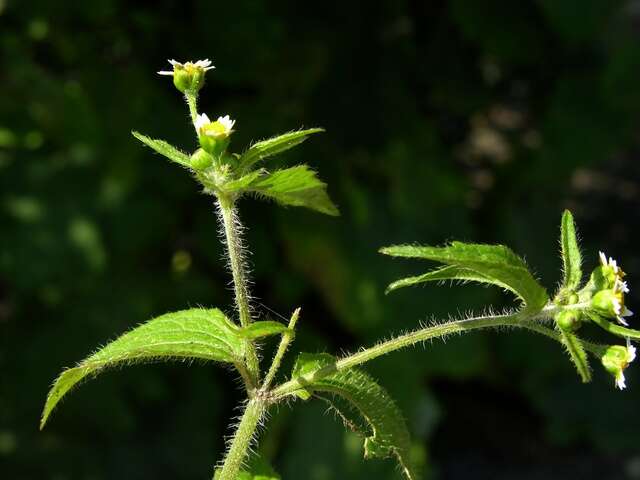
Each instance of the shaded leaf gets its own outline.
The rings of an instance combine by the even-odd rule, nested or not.
[[[561,251],[562,255],[564,276],[562,286],[570,290],[575,290],[580,284],[582,277],[581,265],[582,261],[575,228],[573,217],[570,211],[565,210],[562,217],[561,226]]]
[[[307,380],[301,382],[304,386],[304,390],[299,396],[306,398],[319,392],[325,392],[335,396],[330,401],[331,406],[342,419],[347,427],[362,435],[365,439],[364,444],[365,458],[386,458],[392,456],[396,458],[405,477],[409,479],[417,478],[410,465],[409,457],[410,451],[410,437],[406,423],[399,409],[386,391],[371,377],[360,369],[353,368],[336,372],[318,379],[308,379],[309,375],[322,368],[329,368],[336,363],[332,355],[301,353],[297,360],[292,373],[292,379],[307,375]]]
[[[478,280],[471,275],[463,274],[462,270],[456,271],[457,275],[466,276],[461,280],[480,281],[484,283],[491,283],[512,292],[523,301],[529,310],[541,310],[548,301],[547,291],[534,279],[525,262],[508,248],[502,245],[468,244],[460,242],[453,242],[449,245],[444,247],[438,247],[407,245],[392,246],[381,249],[381,253],[397,257],[418,258],[436,261],[463,269],[478,275]]]
[[[339,215],[339,211],[330,199],[326,191],[326,184],[317,178],[315,172],[305,165],[276,171],[255,181],[249,189],[260,196],[271,198],[284,205],[299,206],[306,207],[330,215]]]
[[[262,337],[280,334],[285,332],[292,334],[291,330],[285,325],[276,321],[257,321],[259,322],[254,322],[247,326],[240,329],[240,334],[247,339],[254,340]]]
[[[244,339],[239,335],[237,327],[218,309],[191,309],[166,314],[153,319],[124,334],[75,366],[66,370],[57,378],[48,394],[41,421],[41,429],[56,405],[68,391],[85,378],[94,376],[107,368],[130,364],[163,360],[173,360],[196,359],[233,363],[242,361],[244,354]]]
[[[132,132],[133,136],[154,150],[172,161],[190,169],[190,158],[189,156],[168,143],[162,140],[153,139],[133,130]]]
[[[310,129],[293,131],[255,143],[245,152],[241,156],[239,162],[239,168],[242,170],[247,170],[255,164],[265,158],[276,155],[290,149],[306,140],[309,135],[316,133],[324,132],[323,128],[314,128]]]

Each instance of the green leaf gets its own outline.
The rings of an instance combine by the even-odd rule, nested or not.
[[[474,281],[480,283],[494,284],[493,280],[471,270],[461,267],[453,265],[444,267],[421,275],[404,278],[391,283],[387,288],[385,293],[389,293],[397,289],[432,281],[444,281],[448,280],[465,282],[468,281]]]
[[[284,205],[299,206],[306,207],[330,215],[339,215],[339,211],[330,199],[326,191],[326,184],[319,180],[314,172],[306,164],[294,167],[276,171],[255,181],[249,189],[260,196],[270,198]]]
[[[258,169],[247,174],[235,180],[232,180],[223,184],[221,187],[225,192],[232,193],[242,193],[248,189],[255,180],[267,173],[264,169]]]
[[[235,363],[243,361],[244,353],[244,340],[240,335],[236,326],[218,309],[200,309],[196,308],[166,314],[153,319],[124,334],[75,366],[66,370],[57,378],[48,394],[42,417],[40,428],[44,427],[51,412],[65,394],[86,377],[93,377],[107,368],[137,363],[165,360],[174,360],[195,359]]]
[[[254,340],[263,337],[285,333],[290,334],[294,333],[285,325],[276,321],[257,321],[259,322],[254,322],[247,326],[240,329],[240,335],[249,340]]]
[[[572,214],[569,210],[565,210],[562,217],[561,226],[561,249],[562,255],[564,276],[562,286],[567,289],[574,290],[579,287],[582,277],[581,265],[582,261],[576,233],[576,230]]]
[[[399,409],[386,391],[371,377],[361,370],[354,368],[337,372],[315,380],[312,373],[324,368],[330,368],[335,365],[335,360],[331,355],[302,353],[298,358],[293,370],[292,378],[297,379],[304,385],[303,399],[319,392],[325,392],[335,396],[329,402],[347,426],[365,437],[364,446],[365,458],[379,458],[396,457],[403,473],[409,480],[417,478],[410,464],[409,457],[411,444],[407,425]]]
[[[561,334],[561,341],[567,350],[574,365],[583,383],[587,383],[591,381],[591,373],[588,361],[588,357],[580,339],[573,333],[562,328],[558,328]]]
[[[306,140],[309,135],[325,131],[321,128],[314,128],[310,129],[293,131],[255,143],[245,152],[240,156],[239,165],[240,170],[247,170],[256,163],[268,157],[276,155],[296,146]]]
[[[548,301],[547,291],[534,279],[525,262],[508,248],[501,245],[469,244],[458,242],[452,242],[449,246],[439,247],[408,245],[393,246],[380,249],[381,253],[397,257],[418,258],[432,260],[456,267],[462,270],[429,272],[434,275],[453,274],[464,278],[452,278],[457,279],[490,283],[510,291],[523,301],[528,310],[541,310]],[[410,277],[414,280],[407,280],[408,284],[417,283],[414,277]]]
[[[190,157],[186,154],[177,149],[177,148],[162,140],[153,139],[133,130],[132,135],[143,143],[162,155],[174,162],[179,164],[184,167],[190,168]]]

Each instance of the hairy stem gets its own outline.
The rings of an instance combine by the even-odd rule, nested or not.
[[[606,331],[618,336],[629,338],[636,340],[640,340],[640,331],[621,326],[608,321],[599,315],[594,313],[590,315],[591,320]]]
[[[305,384],[332,374],[338,371],[348,369],[367,362],[385,354],[420,343],[433,338],[446,336],[455,333],[462,333],[473,330],[495,327],[521,327],[544,335],[557,341],[561,341],[559,333],[538,323],[537,316],[527,312],[519,312],[515,314],[480,317],[453,321],[417,330],[397,337],[351,355],[337,361],[335,365],[328,366],[280,385],[271,392],[274,399],[282,398],[302,388]],[[596,355],[600,355],[604,347],[584,341],[583,345],[585,349]]]
[[[185,97],[189,110],[191,119],[195,129],[196,118],[198,114],[197,111],[197,92],[189,90],[185,90]]]
[[[239,472],[247,455],[248,450],[252,441],[257,427],[263,415],[265,410],[263,401],[259,399],[253,399],[249,401],[238,426],[224,461],[220,475],[219,480],[236,480]]]
[[[269,387],[278,370],[283,357],[287,349],[293,338],[293,333],[285,332],[282,337],[280,343],[269,370],[265,378],[262,388],[265,392]],[[295,328],[301,309],[299,308],[294,311],[291,317],[288,326],[289,331],[292,332]]]
[[[240,226],[233,199],[219,195],[218,200],[218,206],[226,247],[229,265],[232,274],[235,297],[235,303],[241,326],[248,326],[251,322],[247,281],[243,256],[243,246],[240,234]],[[259,364],[256,351],[253,342],[246,340],[246,350],[247,366],[252,379],[252,387],[257,387],[259,380]]]

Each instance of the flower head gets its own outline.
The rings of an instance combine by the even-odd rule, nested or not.
[[[610,346],[606,351],[601,360],[603,365],[607,371],[613,375],[615,380],[615,386],[621,390],[627,387],[626,386],[624,371],[634,360],[636,356],[636,349],[627,338],[627,345],[625,346],[618,345]]]
[[[628,325],[624,318],[634,314],[625,305],[625,295],[630,291],[626,281],[622,280],[626,275],[613,258],[607,258],[603,252],[599,252],[600,266],[596,268],[592,274],[592,281],[598,290],[594,295],[592,299],[592,306],[600,313],[605,316],[615,318],[623,325]]]
[[[174,60],[168,60],[173,67],[173,71],[162,71],[156,72],[161,75],[173,76],[174,84],[179,91],[184,92],[188,90],[197,91],[203,86],[205,74],[207,71],[215,68],[208,59],[192,62],[181,63]]]
[[[197,116],[195,123],[195,127],[199,135],[204,135],[215,138],[227,138],[233,131],[232,129],[235,123],[228,115],[218,117],[216,121],[212,122],[206,114],[201,114]]]
[[[211,121],[206,114],[199,114],[194,123],[200,142],[202,148],[209,153],[217,156],[224,152],[229,142],[229,137],[233,131],[233,127],[235,123],[228,115],[218,117],[217,121]]]

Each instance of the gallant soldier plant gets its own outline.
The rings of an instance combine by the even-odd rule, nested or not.
[[[582,260],[571,213],[565,210],[561,223],[562,283],[553,297],[536,280],[523,260],[506,246],[453,242],[441,248],[414,244],[392,246],[380,249],[384,255],[437,262],[442,266],[417,276],[391,282],[386,292],[427,282],[457,281],[495,285],[515,295],[518,305],[512,311],[447,321],[426,326],[338,358],[328,354],[299,353],[293,370],[279,383],[275,382],[283,357],[293,341],[301,310],[295,308],[287,325],[274,321],[257,321],[252,317],[242,230],[237,208],[238,200],[246,196],[272,200],[281,205],[305,207],[331,216],[339,213],[326,192],[326,186],[306,164],[272,171],[266,160],[304,142],[311,135],[324,131],[320,128],[293,131],[255,143],[239,154],[227,150],[236,124],[227,114],[213,121],[197,109],[198,92],[204,85],[206,72],[214,68],[209,60],[181,63],[171,60],[172,70],[158,73],[173,77],[174,86],[184,94],[200,147],[190,156],[166,142],[132,132],[138,140],[188,171],[215,201],[228,264],[233,280],[236,312],[232,319],[216,308],[194,308],[161,315],[129,331],[56,378],[47,398],[40,424],[43,428],[60,399],[77,384],[111,367],[136,363],[192,359],[226,363],[236,369],[244,384],[248,399],[223,459],[212,475],[219,480],[280,478],[274,473],[256,472],[247,464],[248,450],[256,438],[257,427],[274,405],[324,396],[348,426],[363,435],[365,457],[394,457],[406,479],[419,478],[410,462],[410,438],[403,416],[385,389],[359,367],[380,356],[436,338],[488,328],[519,328],[546,336],[564,346],[583,383],[591,380],[589,356],[597,358],[613,378],[616,388],[625,389],[624,371],[636,356],[632,340],[640,339],[640,332],[629,328],[626,319],[632,314],[625,304],[625,294],[629,291],[623,271],[615,260],[600,253],[599,264],[583,284]],[[590,321],[622,340],[622,344],[606,345],[589,342],[579,335],[581,325]],[[258,346],[271,337],[279,338],[279,345],[269,367],[262,372]]]

